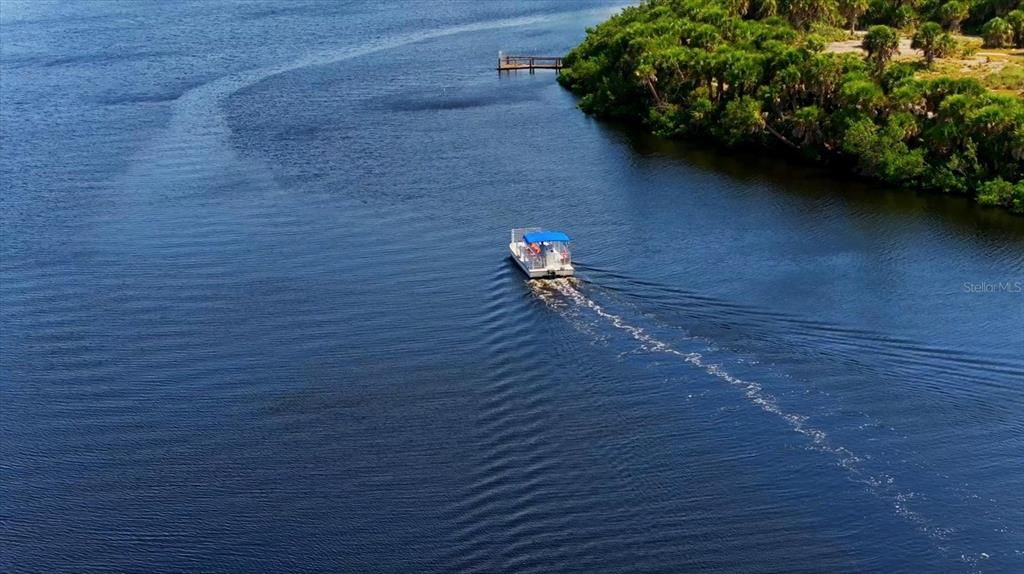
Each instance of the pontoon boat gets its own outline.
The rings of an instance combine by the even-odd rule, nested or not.
[[[571,262],[571,255],[568,245],[570,239],[568,235],[560,231],[544,230],[537,228],[514,228],[511,232],[510,248],[511,256],[530,278],[561,277],[574,275],[574,268]]]

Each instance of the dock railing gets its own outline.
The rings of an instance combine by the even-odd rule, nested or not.
[[[509,55],[499,52],[497,66],[497,71],[507,71],[524,70],[533,71],[539,69],[561,70],[563,66],[563,58],[554,56]]]

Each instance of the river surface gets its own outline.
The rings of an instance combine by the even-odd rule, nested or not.
[[[604,2],[47,2],[3,0],[0,37],[0,248],[0,572],[717,572],[722,573],[1023,572],[1024,552],[1024,220],[952,198],[914,195],[762,158],[664,142],[584,116],[550,73],[498,75],[492,70],[498,50],[563,54],[616,7]],[[574,237],[579,278],[531,285],[506,258],[509,228],[528,224],[563,228]]]

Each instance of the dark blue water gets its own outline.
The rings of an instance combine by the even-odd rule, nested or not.
[[[498,76],[491,70],[498,50],[561,54],[614,9],[614,3],[92,2],[4,1],[0,6],[0,572],[358,571],[365,572],[1024,572],[1024,221],[951,198],[908,194],[762,159],[669,144],[584,117],[550,74]],[[576,238],[578,280],[530,285],[505,258],[508,228],[525,225],[564,227]]]

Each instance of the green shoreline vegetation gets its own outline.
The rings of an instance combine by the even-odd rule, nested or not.
[[[579,96],[579,108],[595,116],[642,122],[655,133],[666,137],[711,140],[728,147],[779,147],[801,156],[894,185],[970,196],[980,204],[999,206],[1024,215],[1024,51],[1013,51],[1024,47],[1024,3],[990,0],[936,2],[923,0],[648,0],[589,30],[584,41],[567,55],[559,82]],[[972,62],[988,63],[1005,55],[1007,61],[982,79],[970,73]],[[908,60],[900,55],[901,36],[919,56]],[[958,35],[961,30],[982,33],[979,44]],[[853,30],[868,25],[868,31],[850,40]],[[846,39],[852,50],[831,49]]]

